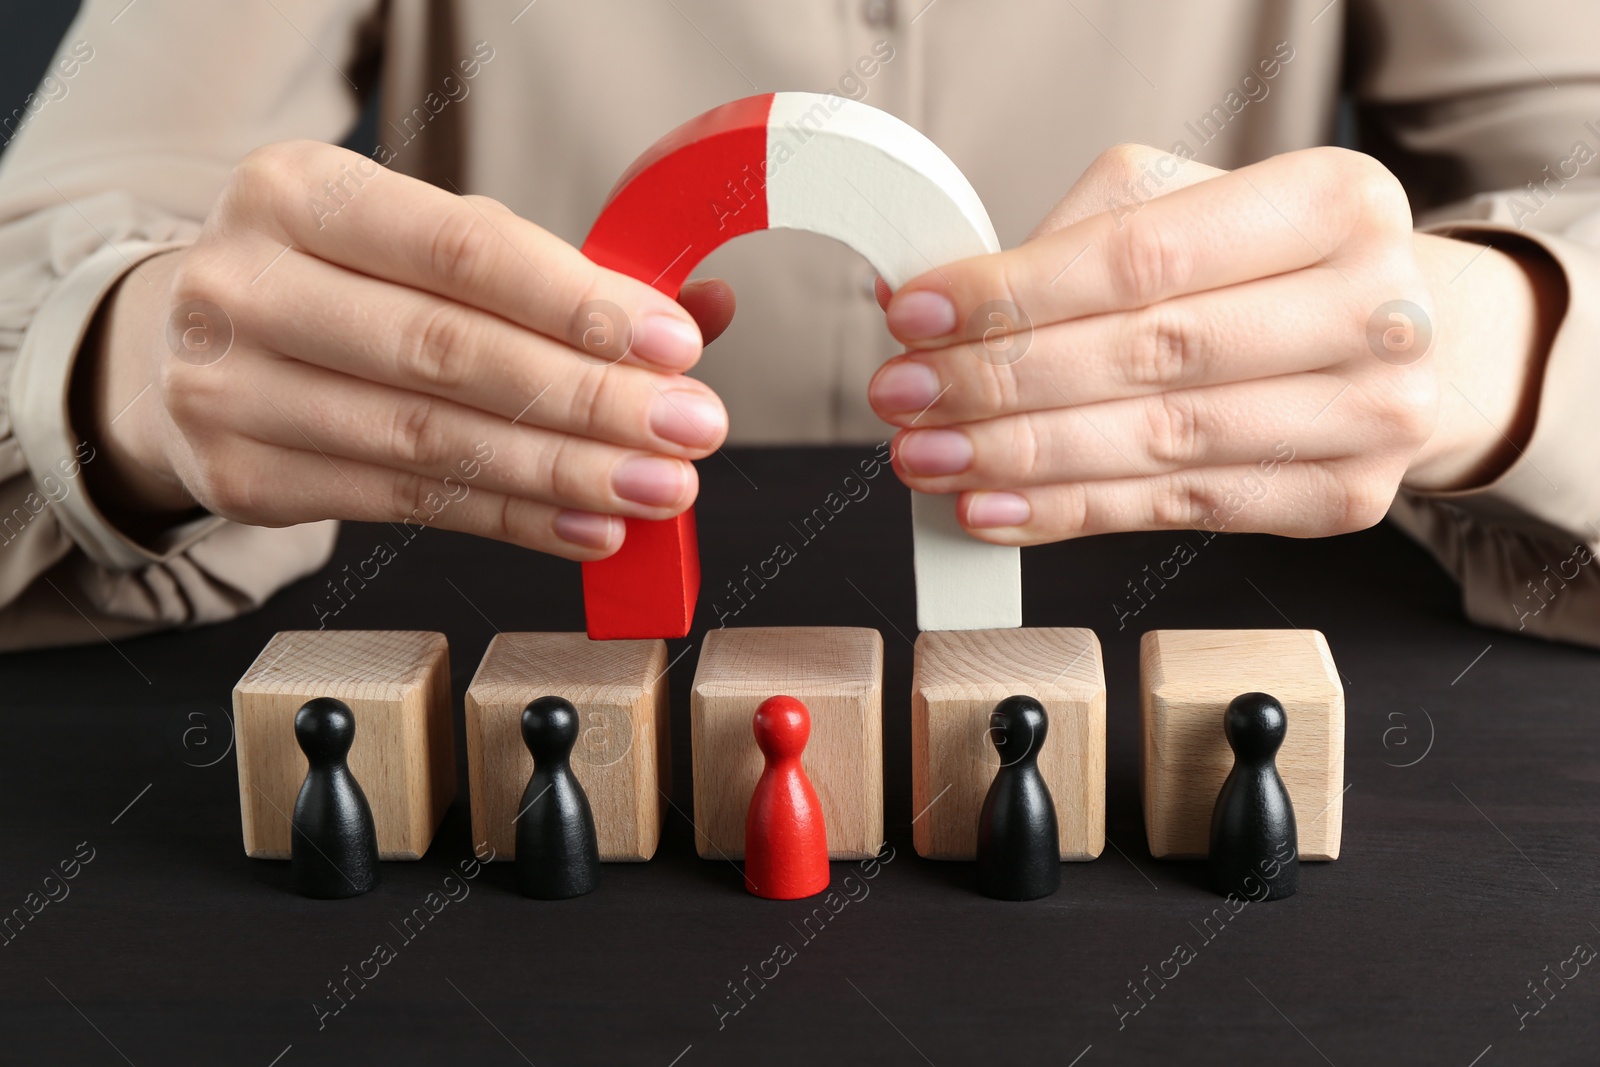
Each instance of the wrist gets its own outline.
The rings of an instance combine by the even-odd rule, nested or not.
[[[172,273],[181,250],[150,257],[123,277],[102,302],[80,348],[70,385],[69,402],[73,428],[95,451],[97,462],[85,467],[87,486],[97,506],[115,526],[137,539],[171,525],[197,506],[175,473],[164,449],[166,423],[158,377]]]
[[[1542,248],[1512,235],[1495,235],[1495,247],[1421,233],[1413,235],[1418,258],[1431,284],[1437,316],[1433,362],[1441,389],[1437,428],[1409,466],[1402,487],[1427,493],[1468,489],[1492,482],[1518,459],[1533,434],[1545,362],[1565,305],[1565,279],[1560,269]]]

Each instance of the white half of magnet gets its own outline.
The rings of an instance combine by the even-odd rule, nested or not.
[[[766,191],[768,227],[798,229],[836,238],[866,258],[893,290],[922,274],[957,260],[1000,251],[999,241],[979,196],[956,165],[923,133],[884,111],[841,96],[796,92],[775,93],[768,120]],[[918,629],[925,631],[1020,627],[1022,623],[1019,549],[980,542],[963,531],[956,516],[957,495],[912,494],[913,537]]]

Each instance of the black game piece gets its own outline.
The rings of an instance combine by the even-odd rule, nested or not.
[[[1247,693],[1234,698],[1224,715],[1224,730],[1236,760],[1219,793],[1213,812],[1208,858],[1208,871],[1213,889],[1221,895],[1236,894],[1253,901],[1281,899],[1295,894],[1298,882],[1298,848],[1296,822],[1291,800],[1275,765],[1275,757],[1286,735],[1287,721],[1283,706],[1273,697],[1263,693]]]
[[[1019,695],[1003,699],[990,715],[989,736],[1002,761],[986,796],[979,819],[977,855],[978,888],[985,896],[1006,900],[1031,900],[1051,894],[1059,887],[1061,864],[1056,813],[1050,792],[1037,766],[1037,758],[1047,732],[1048,718],[1042,705],[1032,697]]]
[[[595,825],[587,796],[569,766],[569,756],[578,736],[579,718],[573,705],[560,697],[546,696],[529,703],[522,715],[522,736],[535,764],[517,816],[515,865],[519,888],[525,896],[540,899],[564,899],[588,893],[599,884],[599,857]]]
[[[309,769],[293,810],[291,845],[292,888],[303,896],[321,899],[339,899],[362,895],[377,885],[379,856],[374,821],[365,795],[345,762],[355,735],[355,717],[347,705],[336,699],[320,698],[307,702],[296,714],[294,726],[297,743],[308,758]]]

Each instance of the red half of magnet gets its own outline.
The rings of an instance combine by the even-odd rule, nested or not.
[[[674,297],[694,267],[714,249],[734,237],[768,227],[766,197],[767,125],[774,94],[763,94],[724,104],[678,127],[642,154],[618,181],[581,249],[595,263],[638,279]],[[700,572],[693,508],[664,522],[628,518],[623,548],[607,559],[582,564],[587,634],[594,639],[683,637],[689,632],[698,594]]]

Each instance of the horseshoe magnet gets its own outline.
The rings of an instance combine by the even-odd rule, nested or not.
[[[1000,250],[981,199],[953,162],[924,135],[886,112],[838,95],[780,91],[741,99],[710,110],[664,136],[634,162],[615,185],[581,250],[591,259],[675,297],[692,269],[715,248],[741,234],[776,228],[803,230],[836,238],[864,256],[893,289],[947,262]],[[587,632],[594,639],[682,637],[691,629],[700,575],[693,508],[670,520],[626,519],[625,545],[608,559],[582,564]],[[1022,625],[1019,549],[982,543],[960,529],[955,496],[911,493],[918,627],[925,631],[1016,627]]]

